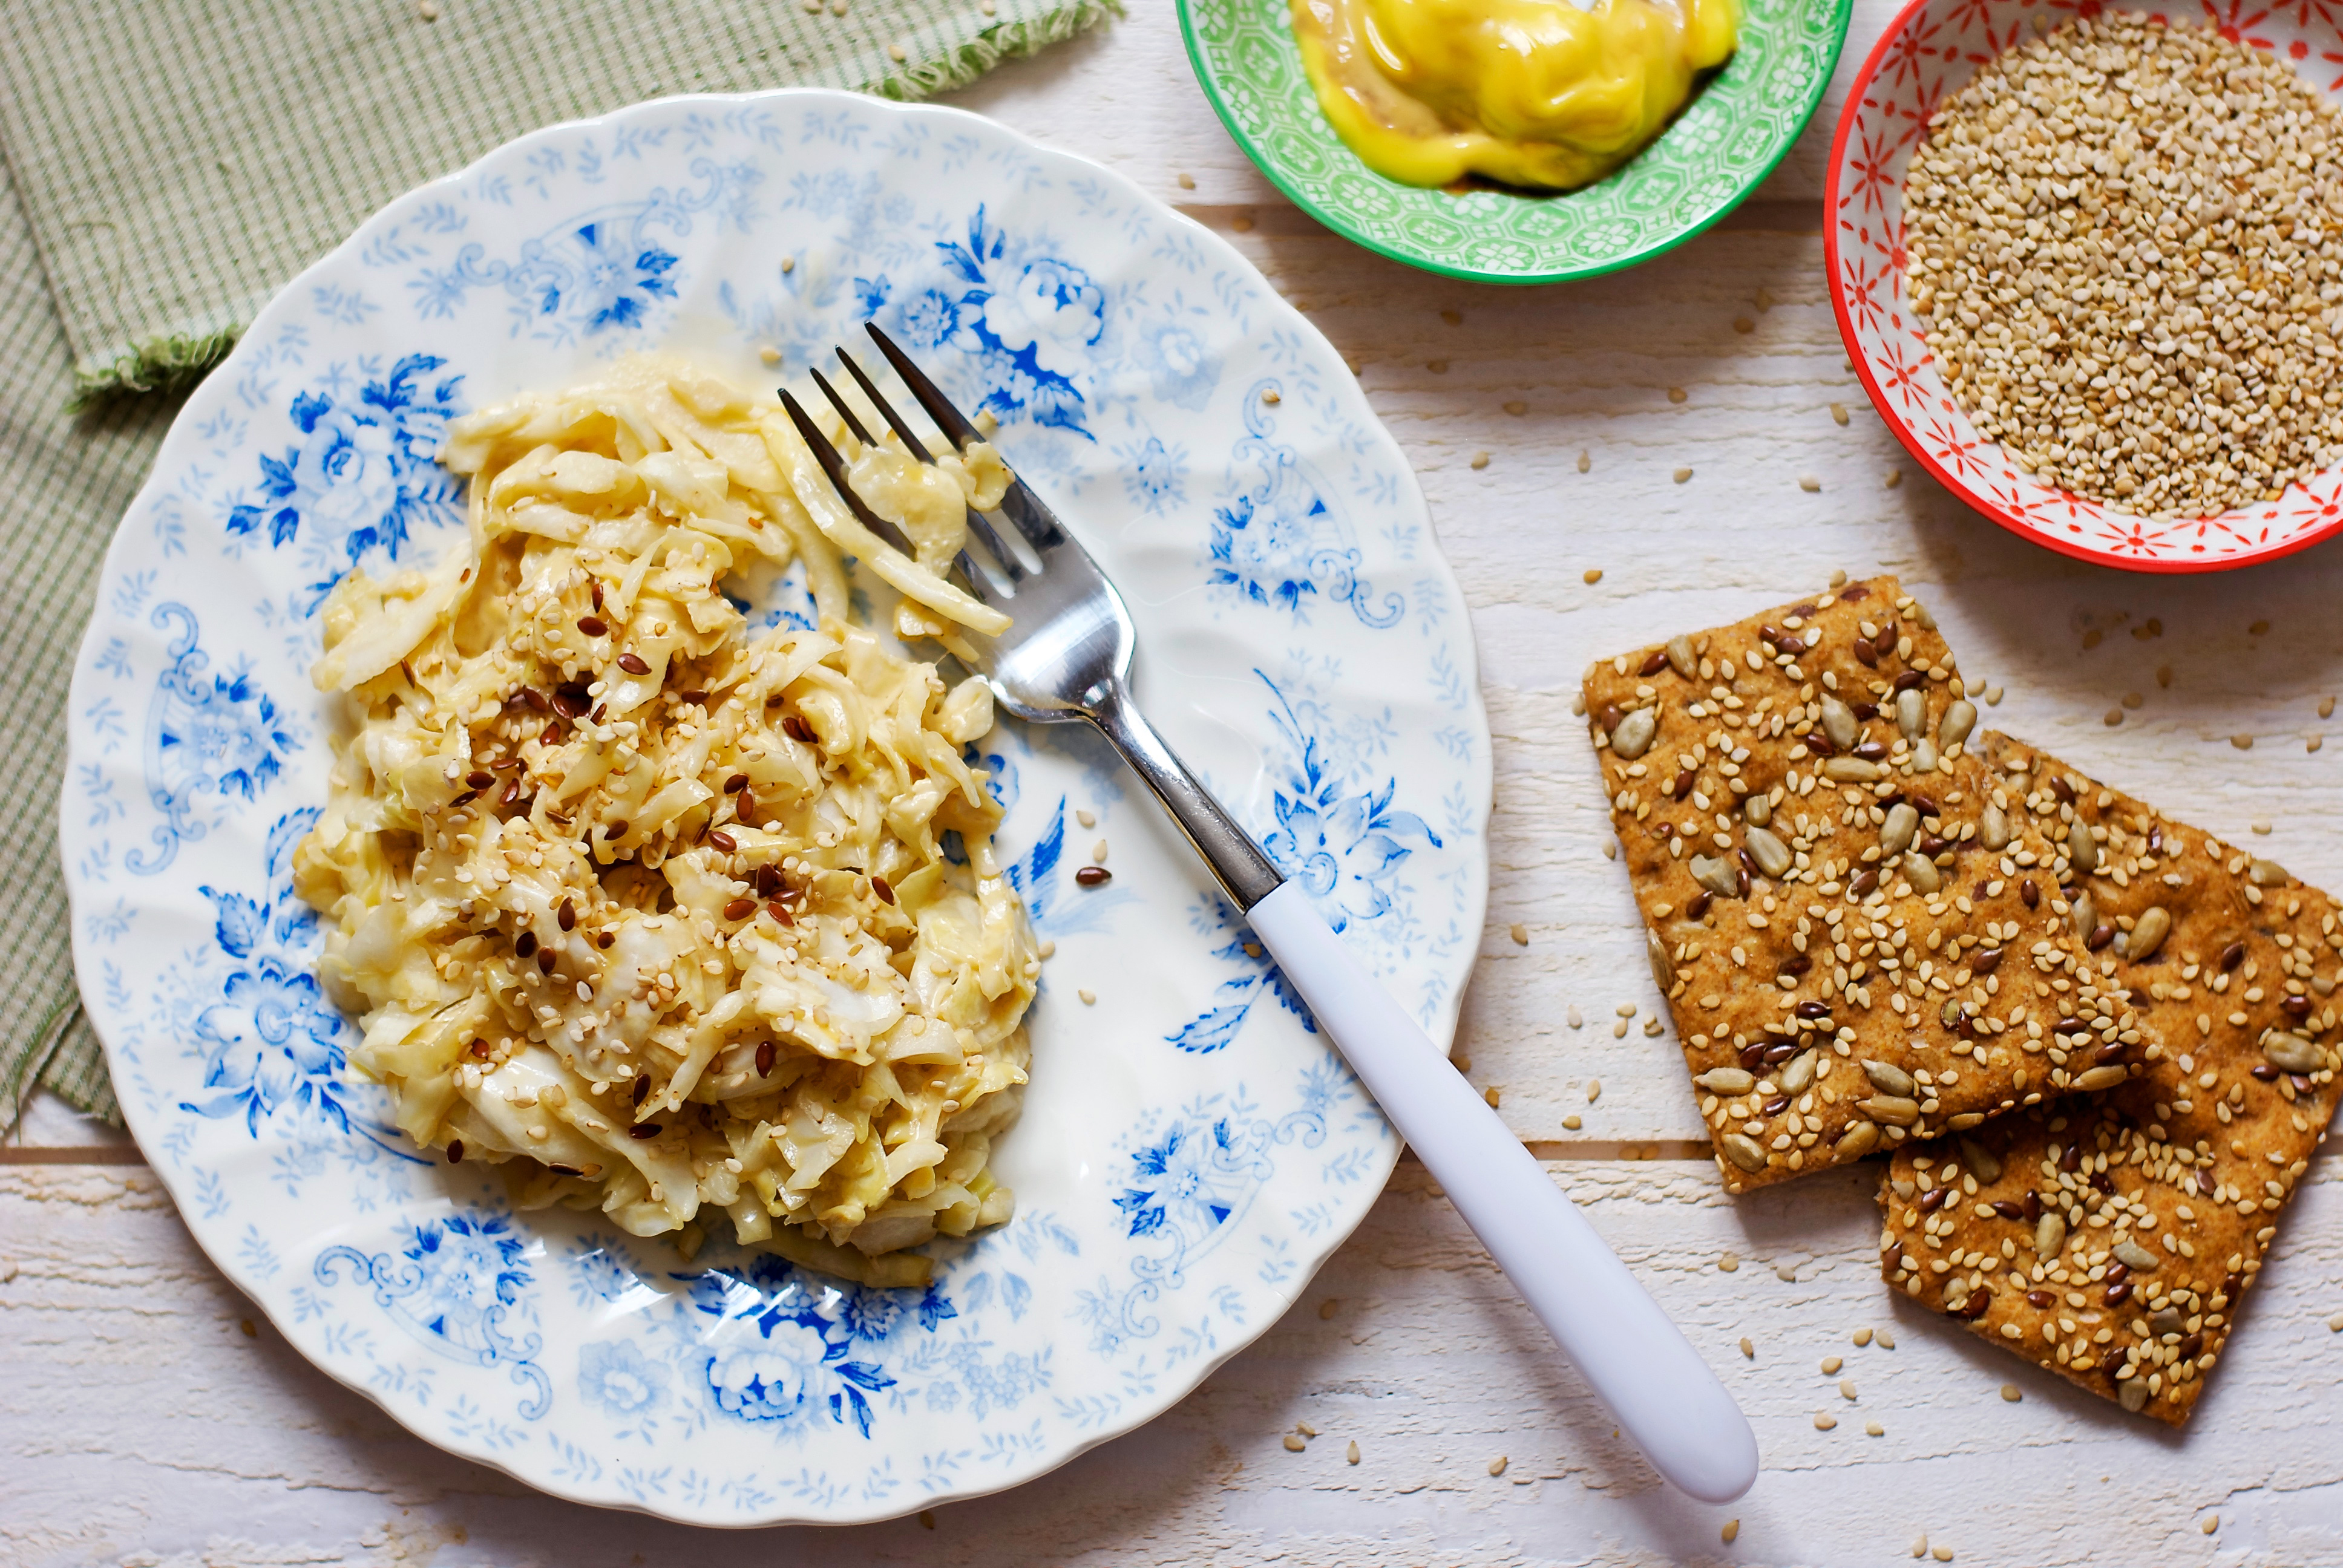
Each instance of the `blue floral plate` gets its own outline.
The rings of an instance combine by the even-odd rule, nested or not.
[[[1040,930],[1057,946],[1032,1017],[1033,1084],[995,1166],[1020,1196],[1013,1222],[967,1242],[936,1243],[936,1282],[923,1293],[870,1291],[715,1244],[690,1260],[585,1215],[513,1212],[492,1171],[418,1161],[345,1057],[355,1033],[315,986],[316,921],[289,890],[289,853],[324,799],[329,715],[308,682],[321,594],[346,569],[427,563],[461,528],[458,493],[432,459],[449,416],[648,347],[684,351],[743,382],[794,376],[875,317],[962,400],[993,411],[1007,457],[1084,533],[1141,623],[1141,697],[1161,725],[1437,1038],[1447,1038],[1483,921],[1490,758],[1465,611],[1407,466],[1332,349],[1232,249],[1115,176],[961,112],[811,91],[664,100],[532,135],[392,204],[281,294],[186,406],[112,546],[74,676],[61,828],[79,980],[133,1129],[202,1246],[305,1354],[431,1442],[560,1495],[709,1524],[870,1521],[1021,1483],[1160,1412],[1274,1321],[1367,1211],[1397,1152],[1394,1136],[1158,813],[1086,736],[1002,726],[984,746],[1010,813],[1004,838]],[[1071,872],[1111,840],[1112,884],[1078,891]]]

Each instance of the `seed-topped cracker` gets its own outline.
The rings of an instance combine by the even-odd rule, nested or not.
[[[1735,1192],[1981,1121],[2081,1080],[2092,1088],[2124,1079],[2145,1044],[2136,1013],[2086,970],[2047,869],[2055,854],[2024,811],[1987,811],[1986,770],[1965,749],[1977,714],[1927,611],[1883,577],[1592,667],[1584,686],[1595,745],[1659,984],[1666,997],[1728,1189]],[[2088,1069],[2052,1063],[2024,1043],[2066,1019],[2079,1020],[2107,1057]]]
[[[2010,805],[2038,823],[2057,848],[2052,867],[2101,983],[2126,988],[2166,1045],[2137,1076],[2100,1096],[2056,1100],[1957,1138],[1899,1151],[1884,1188],[1883,1271],[1890,1283],[2078,1384],[2175,1425],[2187,1420],[2275,1233],[2278,1216],[2333,1115],[2343,1057],[2343,1012],[2334,996],[2343,974],[2343,936],[2334,902],[2280,869],[2102,786],[2028,745],[1988,732],[1978,749]]]

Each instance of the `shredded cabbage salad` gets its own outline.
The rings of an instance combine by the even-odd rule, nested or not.
[[[962,628],[995,634],[1008,622],[944,578],[973,507],[997,506],[1009,474],[982,442],[924,466],[890,441],[864,447],[836,430],[857,491],[914,547],[906,556],[870,534],[843,505],[780,407],[675,361],[634,359],[597,381],[475,412],[450,426],[441,461],[468,480],[468,537],[435,567],[377,580],[355,570],[328,595],[317,683],[347,704],[326,810],[297,854],[297,889],[328,919],[319,980],[364,1030],[352,1063],[393,1091],[399,1127],[446,1159],[503,1161],[518,1204],[598,1208],[634,1235],[673,1234],[688,1255],[720,1211],[739,1240],[867,1284],[921,1284],[929,1260],[901,1250],[1007,1220],[1014,1199],[987,1171],[992,1141],[1014,1121],[1030,1056],[1023,1021],[1041,970],[1034,935],[990,841],[1001,809],[965,753],[993,724],[990,693],[974,678],[954,685],[849,618],[848,555],[900,593],[892,630],[954,644]],[[733,598],[754,601],[792,562],[801,563],[820,628],[750,631]]]

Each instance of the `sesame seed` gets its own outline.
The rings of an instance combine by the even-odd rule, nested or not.
[[[1892,469],[1887,472],[1884,483],[1884,488],[1894,490],[1899,487],[1904,477],[1901,469]]]
[[[1830,415],[1835,424],[1842,427],[1848,425],[1849,417],[1846,408],[1843,404],[1834,402],[1829,405]]]
[[[2230,742],[2235,749],[2242,750],[2250,749],[2254,742],[2254,738],[2249,734],[2237,734],[2230,737]]]
[[[2255,820],[2249,824],[2251,831],[2258,835],[2268,836],[2273,830],[2272,824],[2265,820]]]
[[[1249,215],[1240,215],[1232,220],[1232,226],[1236,232],[1242,233],[1251,232],[1255,226],[1253,217]]]
[[[1838,1386],[1843,1398],[1851,1402],[1857,1398],[1856,1385],[1852,1380],[1842,1379]]]
[[[1673,475],[1673,479],[1675,484],[1682,485],[1689,481],[1693,475],[1694,470],[1689,467],[1683,467],[1675,469]]]
[[[1509,933],[1515,945],[1527,947],[1529,939],[1526,924],[1516,922],[1510,925]]]
[[[1282,394],[1277,388],[1264,388],[1262,394],[1262,401],[1266,405],[1275,406],[1282,403]],[[1241,220],[1245,222],[1247,226],[1251,226],[1249,220]]]
[[[1586,1087],[1586,1099],[1590,1104],[1599,1100],[1602,1091],[1602,1086],[1599,1081],[1590,1080]]]
[[[1721,1528],[1721,1541],[1729,1544],[1736,1539],[1740,1526],[1738,1519],[1734,1519],[1726,1522]]]
[[[2021,1402],[2024,1397],[2022,1392],[2014,1384],[2005,1383],[2000,1390],[2001,1398],[2006,1402]]]
[[[1095,813],[1086,809],[1078,809],[1075,814],[1078,823],[1085,829],[1095,828],[1097,820]]]
[[[1503,1476],[1509,1463],[1507,1456],[1500,1455],[1490,1462],[1487,1473],[1493,1477]]]
[[[1754,1360],[1755,1349],[1753,1341],[1748,1336],[1743,1336],[1738,1342],[1738,1347],[1745,1359]]]
[[[1667,387],[1667,399],[1673,404],[1683,404],[1688,399],[1688,393],[1684,388],[1678,387]]]
[[[1528,406],[1525,402],[1517,400],[1506,401],[1503,406],[1503,411],[1510,416],[1520,417],[1526,414]]]
[[[1895,1339],[1890,1330],[1883,1327],[1876,1332],[1875,1342],[1883,1348],[1892,1350],[1896,1348]]]
[[[1820,1365],[1821,1372],[1826,1376],[1835,1375],[1841,1369],[1843,1362],[1842,1359],[1836,1356],[1824,1358]]]
[[[1094,842],[1091,852],[1091,859],[1094,864],[1104,864],[1108,859],[1109,848],[1107,840],[1102,838]]]
[[[1568,1007],[1565,1017],[1569,1027],[1574,1030],[1584,1027],[1584,1016],[1577,1005],[1574,1004]]]
[[[1345,1452],[1345,1459],[1348,1463],[1355,1466],[1361,1462],[1361,1451],[1358,1442],[1354,1440],[1348,1443]]]
[[[2217,1533],[2218,1526],[2218,1517],[2217,1513],[2207,1517],[2202,1523],[2201,1530],[2204,1534],[2210,1535]]]
[[[1306,1442],[1301,1436],[1289,1433],[1282,1439],[1282,1445],[1289,1452],[1302,1452],[1306,1448]]]
[[[897,63],[901,63],[907,60],[907,52],[900,42],[889,44],[887,51],[890,58]]]
[[[1562,1120],[1561,1125],[1566,1130],[1574,1131],[1581,1130],[1583,1126],[1583,1119],[1576,1114],[1565,1115]]]
[[[781,258],[780,268],[781,272],[786,275],[790,273],[794,270],[795,263],[795,256],[786,255]]]
[[[2103,723],[2108,728],[2119,727],[2123,721],[2124,714],[2120,708],[2108,709],[2103,716]]]
[[[441,14],[440,8],[436,0],[418,0],[417,13],[421,20],[427,23],[436,22]]]
[[[1719,1257],[1716,1266],[1720,1271],[1730,1273],[1737,1271],[1740,1265],[1740,1260],[1736,1253],[1726,1251]],[[1748,1342],[1745,1339],[1744,1345]]]
[[[1591,468],[1591,453],[1583,449],[1576,461],[1577,471],[1582,474],[1589,472]]]
[[[1872,1342],[1873,1331],[1867,1327],[1855,1330],[1851,1338],[1853,1343],[1859,1348],[1866,1346]]]
[[[1483,1089],[1483,1098],[1492,1109],[1497,1108],[1500,1103],[1500,1089],[1496,1086],[1492,1086]]]
[[[1490,454],[1485,450],[1476,451],[1471,460],[1470,467],[1475,471],[1485,469],[1490,463]]]
[[[1077,995],[1084,1005],[1094,1005],[1097,1000],[1094,992],[1087,989],[1078,989]]]
[[[1318,1315],[1322,1321],[1331,1321],[1336,1314],[1339,1309],[1338,1299],[1330,1297],[1322,1302],[1318,1310]]]
[[[1952,1548],[1940,1544],[1931,1545],[1930,1553],[1933,1560],[1941,1563],[1948,1563],[1954,1560],[1955,1553]]]
[[[2321,699],[2318,707],[2318,714],[2322,719],[2332,718],[2336,705],[2336,698],[2328,695]]]
[[[1826,1413],[1817,1412],[1813,1419],[1813,1424],[1816,1431],[1826,1432],[1833,1431],[1837,1423],[1835,1418]]]
[[[1753,318],[1745,317],[1735,317],[1732,325],[1735,332],[1741,335],[1747,335],[1755,331],[1755,324]]]
[[[1601,568],[1588,568],[1583,572],[1583,581],[1590,586],[1599,583],[1604,575]],[[1581,471],[1584,471],[1584,460],[1582,457]]]
[[[1294,1431],[1306,1439],[1313,1439],[1320,1434],[1317,1430],[1305,1422],[1297,1422]]]
[[[1865,1431],[1867,1436],[1877,1437],[1884,1435],[1884,1428],[1881,1423],[1875,1421],[1865,1422]]]
[[[2266,635],[2270,628],[2270,622],[2266,619],[2258,619],[2249,625],[2248,630],[2249,635],[2258,637]]]

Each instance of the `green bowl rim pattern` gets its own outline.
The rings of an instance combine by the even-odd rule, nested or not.
[[[1428,272],[1473,282],[1521,286],[1565,282],[1607,275],[1650,260],[1700,235],[1740,205],[1781,163],[1811,122],[1834,75],[1851,23],[1853,0],[1805,0],[1831,9],[1827,57],[1814,75],[1805,101],[1787,131],[1740,186],[1704,214],[1691,218],[1668,236],[1613,256],[1550,272],[1510,273],[1458,266],[1417,254],[1364,234],[1349,218],[1304,195],[1276,160],[1257,145],[1242,126],[1220,78],[1208,64],[1193,17],[1194,0],[1176,0],[1182,39],[1199,85],[1228,133],[1256,168],[1298,207],[1329,229],[1365,249]],[[1314,95],[1312,104],[1327,142],[1343,157],[1356,157],[1315,107]],[[1586,189],[1595,189],[1620,175],[1615,173]],[[1574,192],[1550,198],[1524,197],[1516,199],[1567,199]]]

